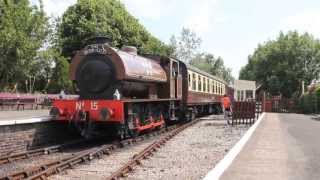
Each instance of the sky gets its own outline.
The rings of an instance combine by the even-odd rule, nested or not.
[[[202,40],[201,51],[210,53],[223,58],[226,66],[232,68],[232,75],[237,78],[240,70],[247,62],[247,56],[253,53],[258,44],[277,38],[280,31],[286,32],[290,30],[296,30],[301,33],[307,32],[313,34],[315,38],[320,38],[320,0],[233,0],[121,0],[129,12],[138,19],[140,23],[144,25],[149,32],[164,42],[168,43],[172,35],[179,36],[183,27],[189,28],[197,34]],[[44,4],[44,8],[48,15],[57,17],[62,15],[68,7],[76,2],[76,0],[43,0]],[[30,0],[34,3],[38,0]]]

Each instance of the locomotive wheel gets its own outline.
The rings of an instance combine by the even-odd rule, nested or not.
[[[191,120],[194,120],[196,117],[196,115],[194,111],[192,111],[191,114]]]
[[[121,140],[125,139],[127,136],[126,129],[124,125],[120,125],[118,128],[117,133],[117,137]]]
[[[186,118],[187,118],[187,121],[191,121],[195,119],[196,116],[194,110],[188,110]]]
[[[131,129],[131,131],[129,128],[129,133],[130,137],[135,138],[140,134],[134,129]]]
[[[132,119],[131,121],[127,121],[126,125],[127,127],[128,135],[132,138],[134,138],[138,136],[139,134],[135,128],[134,130],[134,123],[133,125],[134,121]]]

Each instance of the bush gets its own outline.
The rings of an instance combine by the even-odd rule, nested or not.
[[[317,100],[317,112],[315,113],[320,113],[320,86],[318,86],[315,91],[315,95]]]
[[[320,111],[320,88],[319,88],[314,92],[305,94],[300,98],[298,102],[299,112],[307,114],[314,113],[319,113]]]

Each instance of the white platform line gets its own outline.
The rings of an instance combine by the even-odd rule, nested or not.
[[[50,116],[47,116],[43,117],[37,117],[26,119],[9,120],[0,120],[0,126],[10,125],[23,124],[37,123],[42,122],[46,122],[51,120],[51,117]]]
[[[218,164],[207,174],[203,180],[218,180],[224,172],[231,164],[235,158],[239,153],[242,149],[246,143],[250,138],[253,133],[262,120],[265,114],[266,113],[262,113],[262,114],[258,119],[255,124],[251,126],[247,132],[245,134],[236,144]]]

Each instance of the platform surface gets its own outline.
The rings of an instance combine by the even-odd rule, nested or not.
[[[35,123],[40,122],[47,121],[50,119],[49,114],[49,110],[25,110],[21,111],[0,111],[0,125],[9,125],[18,124],[31,123]]]
[[[224,172],[220,179],[225,180],[258,180],[278,180],[295,179],[320,180],[320,119],[313,118],[313,116],[297,114],[288,114],[266,113],[261,122],[248,141],[229,167]]]

